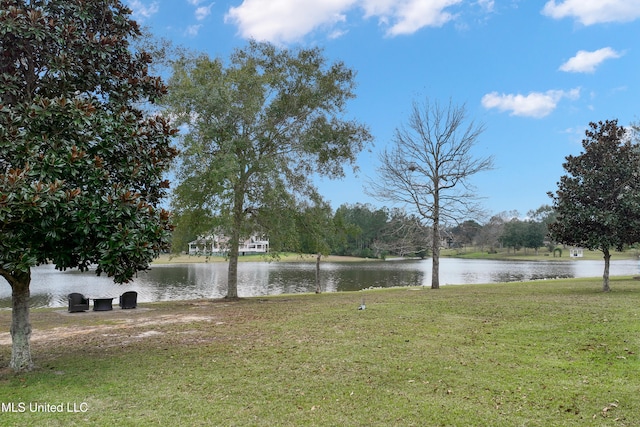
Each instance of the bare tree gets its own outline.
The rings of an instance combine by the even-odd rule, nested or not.
[[[424,257],[431,245],[430,236],[425,228],[421,219],[414,215],[408,215],[404,209],[394,208],[389,213],[389,218],[386,225],[380,231],[379,237],[371,244],[377,257],[384,253],[394,254],[403,257],[408,255]]]
[[[407,124],[395,130],[392,148],[384,150],[379,156],[378,179],[369,183],[367,193],[381,200],[404,206],[408,210],[415,213],[432,228],[432,289],[439,289],[440,225],[478,216],[481,212],[477,196],[469,180],[472,175],[493,168],[493,157],[475,157],[472,150],[484,127],[471,121],[467,124],[466,106],[454,106],[451,101],[445,106],[427,99],[424,103],[414,102]]]

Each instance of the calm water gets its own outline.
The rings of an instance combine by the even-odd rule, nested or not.
[[[66,294],[73,292],[80,292],[91,298],[116,297],[126,290],[137,290],[139,302],[217,298],[226,296],[227,263],[206,264],[178,264],[153,266],[152,271],[141,273],[130,284],[116,285],[110,279],[76,271],[58,272],[51,266],[41,266],[33,270],[31,290],[32,307],[67,307]],[[470,284],[533,280],[552,278],[595,277],[603,275],[604,262],[587,260],[554,262],[471,260],[443,258],[440,265],[440,285]],[[353,291],[373,287],[411,286],[431,286],[431,259],[425,260],[351,263],[334,263],[322,262],[321,267],[321,279],[324,292]],[[239,264],[239,276],[238,289],[241,297],[310,292],[315,292],[315,263],[252,262]],[[640,271],[638,261],[629,260],[611,262],[611,275],[636,275]],[[0,308],[9,308],[11,291],[8,284],[0,278]]]

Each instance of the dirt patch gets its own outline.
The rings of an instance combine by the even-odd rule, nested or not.
[[[34,329],[31,338],[31,343],[53,343],[57,341],[91,335],[99,335],[117,338],[125,338],[129,341],[138,339],[142,339],[162,334],[162,332],[154,330],[153,328],[171,324],[183,324],[209,322],[213,322],[216,318],[209,316],[191,315],[185,314],[159,315],[155,314],[151,316],[139,315],[134,318],[126,318],[104,317],[110,322],[101,325],[81,326],[83,325],[58,327],[44,330]],[[0,338],[0,345],[11,345],[11,337],[9,333],[1,333]],[[71,315],[78,316],[93,315],[88,313],[76,313]],[[104,315],[104,311],[99,313],[95,315]],[[148,329],[143,331],[137,332],[141,329]],[[60,313],[66,315],[70,313]]]

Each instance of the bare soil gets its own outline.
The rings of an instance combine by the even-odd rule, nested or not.
[[[188,303],[178,303],[169,308],[165,305],[148,308],[141,307],[125,310],[118,308],[108,311],[70,313],[65,310],[34,310],[31,314],[32,331],[31,340],[32,345],[54,349],[74,343],[81,346],[83,342],[99,340],[103,342],[109,342],[119,346],[153,337],[159,337],[165,334],[168,329],[177,329],[184,334],[189,334],[189,329],[203,323],[217,325],[225,324],[220,317],[209,313],[200,313],[205,309],[219,305],[206,301],[195,301]],[[0,313],[0,347],[11,347],[11,340],[9,330],[11,315],[10,311]]]

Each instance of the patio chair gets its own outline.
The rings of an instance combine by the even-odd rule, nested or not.
[[[137,307],[137,292],[133,291],[127,291],[120,296],[119,301],[119,306],[123,309],[133,309]]]
[[[85,298],[83,294],[77,293],[70,293],[68,296],[68,312],[81,312],[89,310],[89,298]]]

